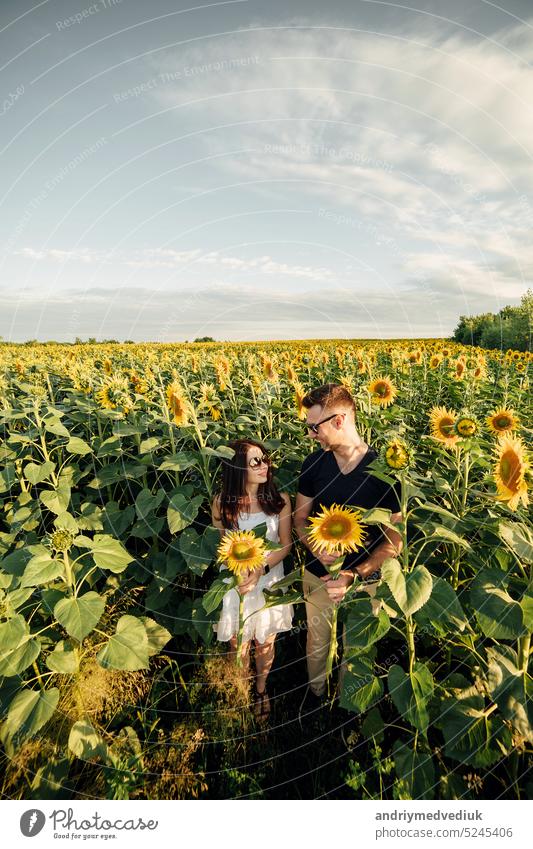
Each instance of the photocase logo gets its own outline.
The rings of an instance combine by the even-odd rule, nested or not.
[[[44,826],[46,821],[45,813],[38,809],[30,809],[22,814],[20,821],[20,829],[23,835],[27,837],[32,837],[40,833]]]

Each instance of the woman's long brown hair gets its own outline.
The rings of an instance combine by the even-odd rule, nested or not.
[[[220,495],[220,507],[221,521],[224,528],[233,530],[238,528],[238,516],[242,502],[246,495],[246,479],[248,467],[247,460],[247,451],[249,447],[257,447],[268,457],[268,453],[262,444],[252,439],[238,439],[227,443],[235,452],[231,459],[223,460],[222,469],[222,487]],[[273,480],[271,465],[269,463],[267,478],[265,482],[259,485],[257,495],[258,501],[263,511],[268,515],[279,514],[284,506],[284,501]]]

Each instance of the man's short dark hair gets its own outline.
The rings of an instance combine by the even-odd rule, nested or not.
[[[329,383],[315,388],[305,395],[302,401],[303,408],[308,409],[315,405],[319,405],[325,409],[330,409],[341,406],[352,410],[355,417],[356,409],[356,405],[352,395],[346,387],[340,384],[333,383]]]

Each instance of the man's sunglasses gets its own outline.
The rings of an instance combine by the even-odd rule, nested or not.
[[[318,422],[313,424],[305,422],[303,426],[312,431],[313,433],[318,434],[318,430],[320,425],[329,421],[339,415],[345,416],[345,413],[335,413],[324,419]]]
[[[256,469],[260,467],[263,463],[268,466],[270,463],[270,459],[267,455],[263,455],[260,457],[253,457],[250,459],[248,464],[251,469]]]

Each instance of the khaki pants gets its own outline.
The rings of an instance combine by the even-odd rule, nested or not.
[[[307,626],[307,661],[308,675],[310,688],[315,695],[319,696],[324,693],[326,681],[326,666],[331,636],[331,615],[333,606],[323,582],[311,572],[304,570],[303,590],[306,604]],[[344,664],[341,662],[340,675],[341,681],[344,671]],[[345,632],[343,627],[343,641],[345,646]]]
[[[320,696],[324,693],[326,680],[326,666],[331,636],[331,614],[333,607],[323,581],[305,569],[303,584],[303,590],[306,604],[307,626],[307,661],[308,675],[310,688],[315,695]],[[367,592],[373,599],[379,582],[372,582],[357,587],[355,592]],[[345,671],[344,657],[339,668],[339,685],[342,686],[342,681]],[[373,611],[376,616],[380,608],[379,602],[372,600]],[[346,652],[346,629],[343,625],[343,645]]]

